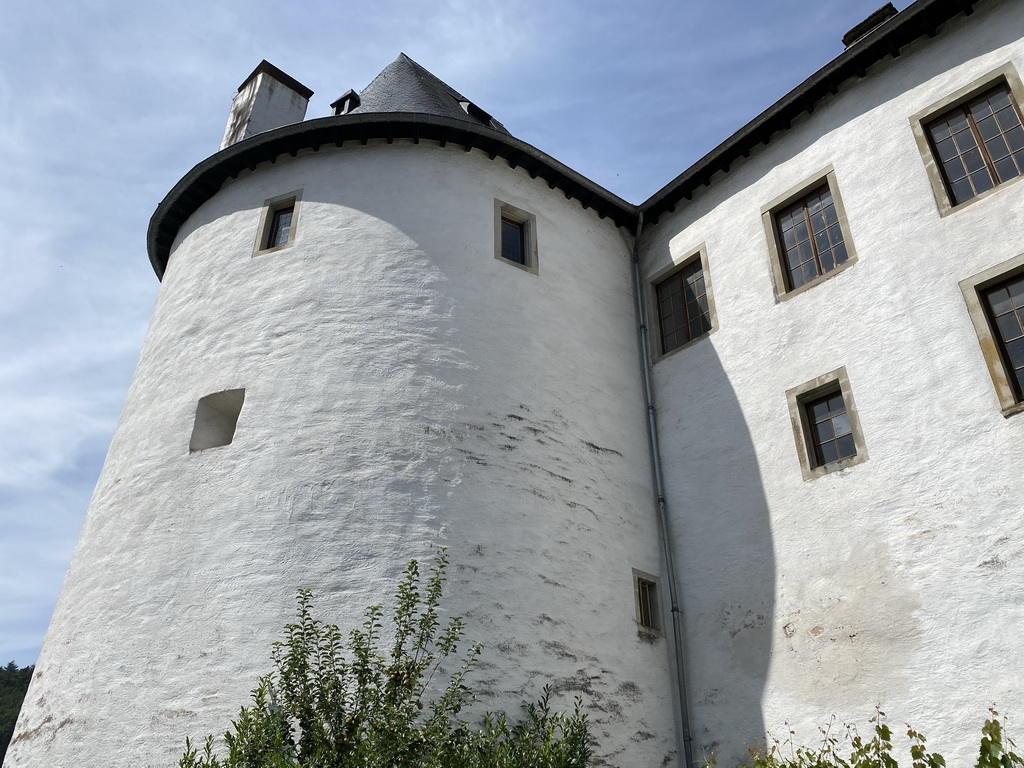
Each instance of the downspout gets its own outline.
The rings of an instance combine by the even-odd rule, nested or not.
[[[680,716],[681,720],[685,768],[693,766],[691,735],[688,711],[683,646],[682,616],[679,603],[666,499],[664,489],[652,382],[651,359],[651,346],[646,307],[644,299],[640,260],[640,246],[643,224],[643,212],[639,211],[632,258],[635,296],[642,359],[641,365],[647,414],[648,432],[658,504],[658,513],[671,608],[672,626]]]

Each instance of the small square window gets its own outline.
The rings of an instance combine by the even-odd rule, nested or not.
[[[1024,253],[960,283],[1003,413],[1008,416],[1024,410]]]
[[[1013,66],[1007,64],[936,103],[911,118],[910,122],[927,170],[941,215],[945,215],[999,187],[1024,175],[1024,128],[1020,106],[1024,88]]]
[[[639,630],[647,634],[661,636],[662,632],[661,609],[657,577],[633,568],[633,578],[636,613],[635,617]]]
[[[254,255],[265,252],[279,250],[291,245],[295,238],[300,194],[300,190],[290,194],[270,199],[264,203]]]
[[[805,481],[839,469],[844,469],[866,460],[867,455],[845,368],[841,368],[788,391],[787,396],[802,471]]]
[[[536,217],[532,214],[495,199],[495,257],[503,262],[515,265],[527,271],[537,274],[538,268],[536,229]]]
[[[669,270],[668,275],[659,275],[652,284],[652,289],[648,294],[656,309],[656,334],[659,338],[660,355],[665,355],[712,332],[717,325],[705,250],[703,244],[699,250]]]
[[[856,259],[834,171],[830,166],[803,184],[778,198],[761,210],[768,240],[777,297],[780,301],[820,282],[854,263]]]
[[[234,389],[211,394],[200,399],[197,406],[193,430],[189,447],[191,453],[230,444],[233,439],[241,409],[245,398],[245,389]]]

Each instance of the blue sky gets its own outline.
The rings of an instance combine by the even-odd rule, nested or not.
[[[130,381],[158,286],[144,248],[148,219],[163,196],[190,167],[218,149],[234,90],[263,57],[316,91],[306,117],[329,115],[329,103],[350,88],[361,89],[402,50],[500,120],[514,134],[632,202],[641,202],[746,122],[842,51],[841,36],[881,4],[882,0],[827,0],[814,4],[789,0],[574,0],[378,0],[374,3],[181,0],[167,4],[116,0],[9,0],[0,29],[0,435],[0,663],[34,664]]]

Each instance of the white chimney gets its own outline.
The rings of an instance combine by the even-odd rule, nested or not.
[[[242,84],[233,100],[220,150],[254,135],[303,120],[312,91],[264,59]]]

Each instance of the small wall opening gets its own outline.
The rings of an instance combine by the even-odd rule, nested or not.
[[[189,448],[193,452],[230,444],[233,439],[238,419],[245,397],[245,389],[234,389],[207,395],[199,400]]]

